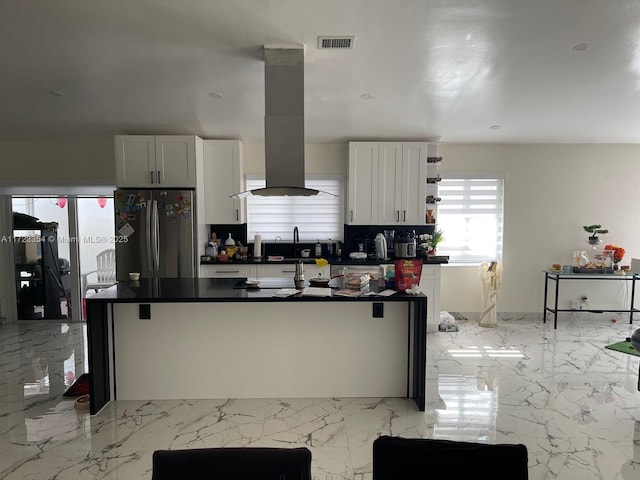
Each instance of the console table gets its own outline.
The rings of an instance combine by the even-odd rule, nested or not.
[[[623,313],[629,313],[630,324],[633,323],[633,316],[634,312],[640,312],[640,309],[634,308],[634,304],[636,280],[640,279],[640,275],[635,273],[620,274],[600,273],[589,274],[579,273],[568,273],[554,272],[550,270],[544,270],[545,277],[544,296],[543,321],[546,324],[546,316],[548,312],[554,314],[554,329],[557,329],[557,320],[558,312],[594,312],[596,313],[605,311]],[[631,289],[630,304],[629,309],[592,309],[576,310],[569,308],[562,309],[558,307],[559,288],[561,281],[574,281],[572,280],[591,281],[597,280],[608,281],[630,281],[632,285]],[[550,281],[555,283],[555,290],[553,307],[548,307],[548,289]]]

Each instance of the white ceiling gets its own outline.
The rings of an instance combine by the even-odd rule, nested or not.
[[[432,139],[444,142],[537,143],[640,143],[640,0],[315,0],[0,0],[0,140],[96,137],[124,133],[192,133],[208,138],[239,138],[247,142],[263,142],[264,90],[263,44],[294,43],[305,44],[305,130],[307,143],[340,142],[352,139]],[[354,50],[318,50],[318,35],[355,35]],[[587,49],[578,52],[572,47],[587,43]],[[211,99],[210,92],[222,93],[222,99]],[[372,100],[361,100],[362,94],[373,94]]]

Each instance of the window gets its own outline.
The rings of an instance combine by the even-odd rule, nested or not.
[[[320,195],[309,197],[274,197],[252,196],[247,197],[247,209],[248,215],[247,238],[251,239],[257,234],[261,235],[263,240],[273,240],[277,236],[286,241],[292,240],[294,226],[298,226],[300,241],[305,242],[330,239],[335,240],[343,240],[343,191],[344,181],[343,177],[327,176],[308,176],[305,182],[307,188],[315,188],[338,196]],[[265,187],[265,177],[247,176],[247,190]]]
[[[439,195],[441,199],[438,209],[438,228],[443,231],[444,240],[438,245],[438,255],[449,255],[451,263],[477,263],[502,259],[503,233],[503,202],[504,176],[494,175],[484,177],[480,175],[463,175],[456,173],[451,175],[442,174],[443,178],[439,186]]]

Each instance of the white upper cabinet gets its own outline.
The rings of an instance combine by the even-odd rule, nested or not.
[[[210,224],[241,224],[246,222],[246,199],[231,198],[231,195],[241,192],[245,190],[242,150],[242,143],[237,140],[205,140],[204,144],[202,189],[204,193],[204,201],[205,223]]]
[[[347,223],[361,225],[425,225],[426,212],[427,142],[351,142],[349,161],[349,191],[347,215]]]
[[[378,142],[349,142],[348,196],[345,220],[348,225],[366,225],[377,224],[378,210],[377,194],[379,169],[378,164],[379,146]]]
[[[403,183],[404,179],[403,170],[403,143],[399,142],[384,142],[379,144],[379,181],[377,191],[378,213],[377,224],[384,225],[398,224],[403,223],[402,201],[403,193]],[[404,214],[406,219],[406,210]]]
[[[116,169],[116,186],[122,188],[196,188],[196,160],[197,142],[203,141],[194,135],[120,135],[115,137]]]
[[[426,189],[427,167],[427,144],[422,142],[404,142],[402,149],[402,189],[400,197],[400,219],[399,223],[411,225],[422,225],[426,223]]]

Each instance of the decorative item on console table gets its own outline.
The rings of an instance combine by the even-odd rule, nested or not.
[[[600,224],[594,224],[587,226],[583,226],[584,231],[591,233],[587,241],[592,247],[594,251],[601,242],[601,240],[597,234],[604,234],[608,233],[608,229],[602,229]]]
[[[624,256],[625,252],[625,249],[611,244],[607,244],[604,248],[605,251],[609,251],[613,252],[613,270],[616,271],[620,269],[618,265]]]
[[[609,274],[614,272],[613,267],[613,251],[609,250],[593,250],[591,258],[586,265],[573,268],[573,273],[590,274]]]

